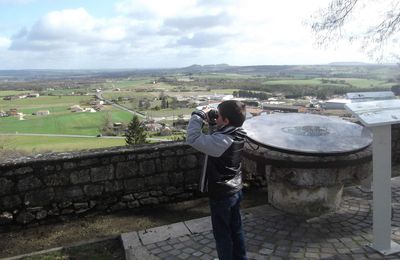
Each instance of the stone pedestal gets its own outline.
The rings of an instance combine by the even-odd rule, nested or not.
[[[244,168],[245,174],[260,175],[264,175],[268,186],[268,202],[275,207],[286,212],[311,217],[335,211],[340,205],[344,184],[357,184],[371,175],[372,171],[371,165],[372,153],[370,147],[357,152],[339,155],[327,155],[321,156],[292,154],[260,147],[256,150],[250,147],[246,147],[244,162]]]

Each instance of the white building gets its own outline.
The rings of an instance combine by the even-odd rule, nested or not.
[[[322,108],[327,109],[340,109],[344,110],[345,108],[345,104],[351,103],[351,100],[347,99],[343,99],[337,98],[335,99],[331,99],[326,101],[322,103],[321,104]]]
[[[37,111],[36,114],[38,116],[46,116],[50,114],[50,111],[48,110],[40,110],[42,111]]]

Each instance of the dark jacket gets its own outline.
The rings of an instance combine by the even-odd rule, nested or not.
[[[241,190],[242,186],[241,161],[245,138],[245,132],[241,127],[226,126],[208,135],[201,133],[203,122],[201,116],[193,115],[189,122],[187,133],[187,143],[196,149],[206,154],[204,166],[200,181],[200,190],[203,192],[208,191],[211,198],[219,198],[231,195]]]

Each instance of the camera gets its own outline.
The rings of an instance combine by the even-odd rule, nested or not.
[[[218,117],[219,116],[218,111],[217,109],[212,109],[207,112],[208,119],[208,123],[211,124],[216,124],[216,121]]]

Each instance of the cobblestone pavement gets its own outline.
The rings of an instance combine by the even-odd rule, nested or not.
[[[400,259],[400,253],[387,256],[383,256],[367,246],[372,242],[372,193],[363,192],[357,187],[345,188],[340,209],[336,212],[310,219],[305,219],[298,216],[287,214],[275,209],[268,205],[243,210],[243,219],[248,255],[249,259],[396,259]],[[217,256],[209,217],[151,229],[121,235],[127,254],[127,259],[215,259]],[[392,179],[392,240],[400,244],[400,176]]]

